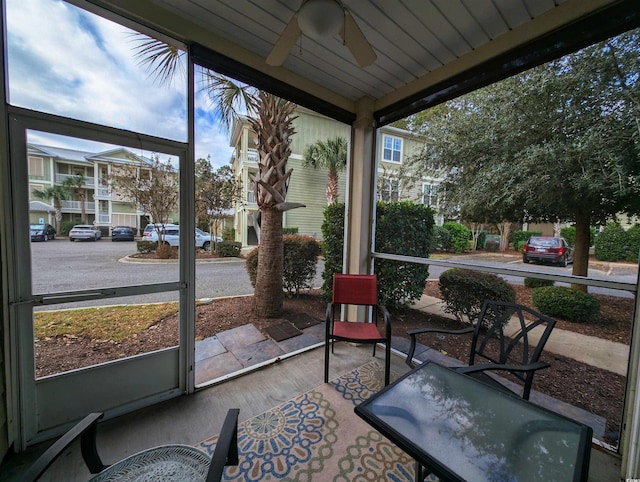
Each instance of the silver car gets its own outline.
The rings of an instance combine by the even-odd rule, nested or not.
[[[96,227],[92,225],[75,225],[69,232],[69,240],[72,242],[78,240],[88,240],[93,241],[100,240],[102,235],[100,230]]]

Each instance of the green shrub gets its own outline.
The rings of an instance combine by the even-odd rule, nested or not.
[[[440,290],[445,307],[444,311],[452,314],[460,321],[475,324],[478,319],[483,303],[486,299],[497,301],[515,302],[515,292],[511,285],[497,275],[458,268],[453,268],[443,272],[440,277]],[[486,324],[490,324],[494,320],[488,319]]]
[[[245,267],[249,275],[251,284],[255,289],[258,265],[258,254],[260,248],[256,247],[246,255],[245,262]]]
[[[533,304],[540,312],[549,316],[556,317],[576,322],[593,322],[599,320],[600,308],[600,304],[599,300],[584,292],[565,287],[557,286],[548,286],[544,287],[535,288],[532,293],[532,300]]]
[[[287,235],[298,234],[299,228],[297,227],[284,227],[283,230],[283,235]]]
[[[627,233],[619,224],[610,223],[599,233],[596,239],[594,252],[596,259],[603,261],[621,261],[627,259],[629,241]],[[636,258],[637,260],[637,251]]]
[[[488,240],[485,244],[485,250],[489,252],[498,252],[500,247],[500,243],[496,241],[492,240]]]
[[[222,232],[222,237],[223,241],[231,241],[231,242],[235,241],[235,228],[231,227],[227,227],[229,228],[225,228]]]
[[[513,245],[515,250],[521,251],[522,247],[531,236],[541,236],[543,232],[535,231],[531,231],[515,230],[510,233],[509,240]]]
[[[321,229],[323,237],[322,247],[322,251],[324,255],[324,270],[322,274],[323,282],[322,293],[322,297],[325,302],[331,301],[332,291],[333,273],[342,273],[343,252],[344,240],[344,225],[345,203],[334,203],[327,206],[324,211],[324,218]]]
[[[424,205],[406,201],[401,202],[378,202],[376,213],[376,234],[375,243],[376,251],[383,253],[396,254],[425,258],[429,256],[434,222],[432,209]],[[428,265],[402,262],[384,259],[375,259],[374,271],[377,276],[380,290],[379,297],[380,303],[390,308],[397,308],[403,305],[411,303],[421,298],[429,274]]]
[[[432,244],[433,222],[433,210],[425,206],[407,202],[378,202],[376,213],[376,251],[380,252],[420,257],[428,257]],[[375,269],[380,287],[379,302],[393,308],[419,299],[423,292],[428,275],[428,266],[380,259],[375,259]],[[325,268],[323,274],[323,296],[326,301],[331,299],[333,273],[342,273],[343,248],[344,244],[344,204],[336,203],[326,207],[322,227]]]
[[[60,225],[60,232],[57,234],[64,235],[68,235],[70,230],[77,224],[79,224],[78,222],[72,221],[62,221]]]
[[[547,286],[551,286],[555,285],[553,280],[548,280],[536,278],[528,278],[528,277],[524,279],[524,286],[530,288],[535,288]]]
[[[145,254],[150,253],[156,250],[157,246],[157,242],[143,240],[141,241],[137,241],[137,251]]]
[[[432,241],[430,249],[430,252],[441,251],[449,251],[451,248],[451,236],[450,232],[441,226],[434,226],[433,228]]]
[[[218,256],[225,257],[239,257],[241,252],[242,244],[241,242],[229,241],[224,241],[216,243],[215,251]]]
[[[566,239],[569,244],[573,246],[575,245],[576,237],[576,229],[574,225],[569,227],[565,227],[561,228],[560,232],[560,236]],[[589,246],[593,246],[595,241],[596,236],[596,232],[595,227],[591,226],[590,229],[590,237]]]
[[[456,253],[463,253],[468,251],[469,247],[469,240],[471,237],[471,233],[469,229],[461,223],[453,222],[446,222],[443,226],[444,229],[449,232],[450,236],[451,249]]]
[[[300,289],[311,288],[311,284],[315,278],[317,262],[317,258],[320,253],[320,245],[317,240],[310,236],[298,235],[285,235],[283,238],[284,252],[283,275],[283,286],[289,294],[298,294]],[[258,267],[259,247],[251,251],[246,257],[245,266],[248,272],[252,286],[255,286]]]
[[[283,285],[289,294],[298,294],[301,289],[309,289],[313,287],[311,284],[315,279],[317,263],[317,259],[321,251],[319,242],[310,236],[293,234],[283,236],[284,248]]]
[[[634,262],[638,262],[638,258],[640,251],[640,225],[636,224],[630,228],[627,232],[627,251],[625,259],[627,261]]]

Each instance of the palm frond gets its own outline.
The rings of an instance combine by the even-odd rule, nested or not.
[[[183,60],[184,52],[178,48],[161,41],[136,32],[131,34],[131,42],[136,44],[133,48],[134,54],[134,58],[138,61],[138,65],[145,67],[149,75],[154,78],[161,85],[171,86],[175,82],[177,78],[184,79],[186,76],[186,69]]]
[[[201,90],[205,92],[214,107],[218,109],[219,114],[223,124],[229,130],[234,120],[237,120],[241,114],[250,115],[256,111],[257,101],[255,88],[242,83],[208,69],[204,69],[202,73]]]

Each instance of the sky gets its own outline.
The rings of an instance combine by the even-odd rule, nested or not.
[[[186,76],[176,78],[171,86],[160,85],[134,57],[133,31],[59,0],[6,0],[10,104],[22,107],[179,141],[187,141]],[[196,91],[196,158],[210,157],[215,167],[229,163],[232,151],[226,129],[218,122],[216,113],[203,92]],[[90,151],[106,150],[112,146],[73,139],[48,136],[44,133],[29,132],[29,142]]]

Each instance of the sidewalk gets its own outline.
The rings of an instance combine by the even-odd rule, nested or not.
[[[626,377],[629,353],[629,349],[627,345],[556,328],[554,328],[544,350],[560,355],[568,357],[589,365],[607,370]],[[442,308],[442,301],[437,298],[423,295],[420,300],[413,305],[414,308],[427,313],[453,318],[453,315],[444,312]],[[505,334],[509,335],[519,328],[515,323],[509,325],[505,330]],[[530,336],[535,337],[535,329]]]

